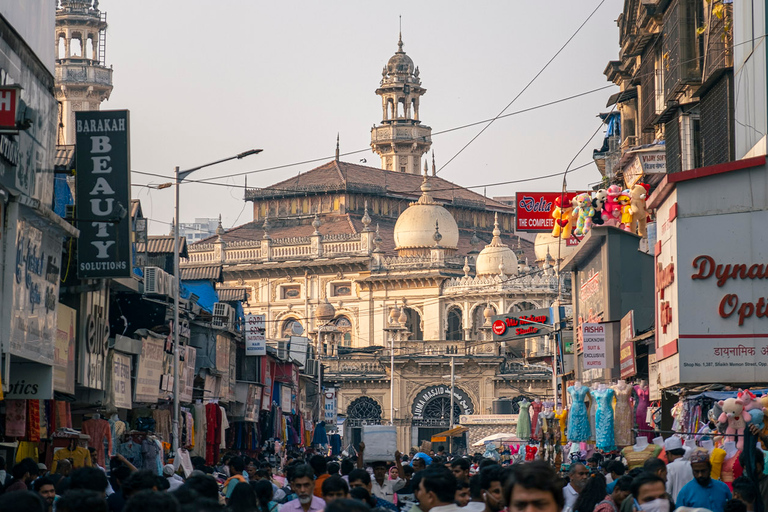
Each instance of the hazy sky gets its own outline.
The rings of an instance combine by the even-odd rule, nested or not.
[[[397,49],[398,18],[401,14],[404,49],[420,69],[422,82],[427,91],[421,102],[421,120],[436,132],[495,116],[510,102],[600,2],[596,0],[501,1],[469,2],[448,0],[371,2],[358,0],[281,2],[174,0],[102,0],[99,7],[108,14],[107,64],[114,67],[114,91],[102,108],[131,110],[132,170],[171,175],[174,167],[189,168],[256,147],[264,153],[199,171],[189,178],[198,179],[316,159],[332,160],[338,131],[343,152],[367,150],[341,159],[379,167],[379,159],[369,148],[371,126],[380,122],[381,105],[375,93],[384,64]],[[597,127],[608,97],[618,89],[607,89],[574,100],[497,121],[439,174],[444,178],[468,186],[561,172]],[[618,31],[615,23],[624,2],[607,0],[589,22],[543,74],[506,112],[511,112],[608,85],[603,72],[608,61],[618,59]],[[217,180],[236,187],[183,184],[181,202],[181,222],[222,214],[225,228],[251,221],[252,213],[242,200],[244,177]],[[173,191],[133,187],[133,198],[140,197],[152,234],[167,233],[173,213]],[[483,127],[477,126],[432,137],[438,167],[451,158]],[[316,167],[318,162],[248,175],[248,186],[265,186]],[[560,190],[560,177],[524,184],[489,187],[487,196],[513,195],[515,191]],[[595,165],[569,174],[569,189],[576,189],[601,179]],[[602,130],[573,164],[590,163],[592,150],[601,145]],[[133,184],[162,183],[168,179],[132,174]]]

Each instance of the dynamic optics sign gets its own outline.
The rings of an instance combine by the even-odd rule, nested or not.
[[[550,334],[552,330],[552,313],[551,308],[546,308],[510,313],[506,315],[498,315],[491,318],[492,326],[493,340],[496,341],[535,336],[540,336]]]
[[[78,278],[110,278],[129,277],[131,273],[130,219],[128,212],[130,205],[130,172],[129,111],[100,111],[76,112],[76,216],[80,235],[78,239]]]

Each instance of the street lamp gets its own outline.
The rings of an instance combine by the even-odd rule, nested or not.
[[[173,406],[172,429],[172,449],[175,456],[179,447],[179,418],[180,414],[179,393],[179,376],[180,362],[179,329],[180,287],[180,274],[179,267],[180,263],[179,248],[179,183],[192,173],[200,169],[236,159],[241,159],[251,155],[261,153],[263,149],[252,149],[236,155],[205,164],[182,171],[180,171],[178,166],[175,167],[175,203],[174,226],[174,311],[173,336],[174,343],[173,356]]]

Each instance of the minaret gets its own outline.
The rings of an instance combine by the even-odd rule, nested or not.
[[[112,68],[105,65],[106,37],[106,13],[99,11],[98,0],[60,0],[60,6],[56,11],[55,23],[56,35],[56,70],[55,91],[56,97],[60,104],[60,117],[63,127],[59,128],[57,144],[75,144],[74,112],[100,110],[101,103],[109,97],[112,90]]]
[[[418,67],[414,67],[413,61],[403,50],[402,34],[400,35],[397,52],[389,60],[383,70],[380,85],[376,92],[382,99],[382,119],[381,124],[371,129],[371,149],[381,157],[381,168],[392,171],[419,174],[420,159],[431,148],[431,128],[420,123],[419,116],[420,97],[427,92],[421,85]]]

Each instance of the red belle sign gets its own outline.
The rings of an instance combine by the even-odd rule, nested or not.
[[[552,216],[552,212],[555,207],[555,199],[561,196],[562,192],[518,192],[516,195],[516,229],[519,231],[527,231],[531,232],[544,231],[551,231],[554,226],[554,219]],[[568,202],[580,192],[567,192],[564,199]]]

